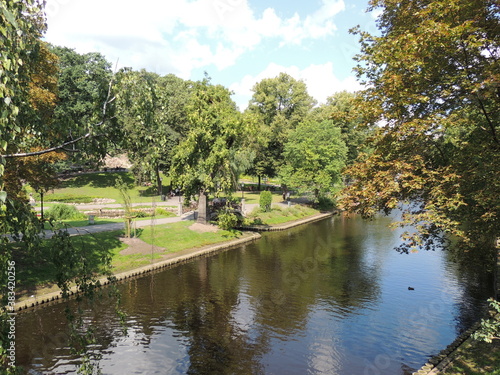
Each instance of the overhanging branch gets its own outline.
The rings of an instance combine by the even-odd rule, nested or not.
[[[40,151],[25,153],[21,153],[5,155],[0,155],[1,158],[17,158],[35,156],[41,155],[59,150],[76,143],[81,140],[84,139],[88,138],[92,136],[90,132],[86,134],[85,135],[73,140],[51,148],[42,150]]]

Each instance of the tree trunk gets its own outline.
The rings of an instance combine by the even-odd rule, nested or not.
[[[44,219],[44,209],[43,204],[44,192],[42,191],[40,192],[41,200],[41,219],[42,223]]]
[[[261,191],[261,177],[262,176],[258,175],[258,187],[257,191]]]
[[[159,166],[157,166],[156,169],[156,176],[158,191],[158,195],[160,195],[160,197],[163,195],[162,190],[162,180],[160,176]]]
[[[208,201],[207,196],[204,190],[200,190],[198,206],[198,215],[197,222],[203,224],[207,224],[208,220]]]

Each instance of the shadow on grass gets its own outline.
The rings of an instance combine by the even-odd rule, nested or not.
[[[500,340],[495,340],[490,344],[484,342],[472,341],[468,342],[464,347],[459,348],[458,355],[453,360],[450,366],[447,367],[443,374],[460,375],[474,375],[478,374],[495,375],[500,375]]]
[[[55,250],[57,246],[54,239],[45,240],[37,251],[29,252],[21,247],[15,248],[16,274],[18,293],[22,295],[31,295],[40,287],[50,287],[57,283],[58,274],[64,270],[67,277],[77,277],[83,268],[90,274],[101,274],[115,249],[124,247],[119,238],[124,231],[114,231],[95,234],[74,236],[69,239],[72,245],[70,249],[71,253]]]

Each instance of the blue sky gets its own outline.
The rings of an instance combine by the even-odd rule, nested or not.
[[[45,39],[51,43],[72,48],[81,53],[100,52],[111,62],[119,67],[129,66],[137,70],[143,68],[162,75],[172,73],[184,79],[202,79],[205,71],[211,76],[214,83],[222,84],[234,92],[233,98],[242,110],[246,107],[252,94],[252,87],[260,80],[277,76],[282,71],[306,82],[310,94],[320,103],[336,92],[344,90],[353,91],[361,88],[352,71],[355,64],[352,58],[359,50],[358,37],[349,34],[347,30],[359,24],[362,29],[374,33],[376,14],[366,12],[369,0],[304,0],[300,1],[220,0],[48,0],[46,8],[48,27]]]

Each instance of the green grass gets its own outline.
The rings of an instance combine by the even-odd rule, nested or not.
[[[135,186],[133,174],[126,172],[97,172],[95,173],[83,174],[62,181],[60,187],[44,195],[44,202],[57,201],[67,203],[90,203],[95,198],[104,198],[113,199],[118,203],[124,203],[119,190],[114,187],[120,176],[128,186],[132,203],[146,203],[150,202],[154,199],[159,200],[156,189],[152,187]],[[162,175],[163,181],[163,192],[165,193],[170,182],[167,176]],[[38,204],[41,197],[36,196]]]
[[[146,227],[139,236],[144,242],[161,247],[166,248],[165,253],[174,253],[186,249],[200,247],[237,238],[242,234],[240,232],[220,230],[214,233],[211,232],[201,233],[193,231],[188,228],[194,222],[186,221],[163,225],[154,227],[154,235],[151,227]]]
[[[252,211],[246,218],[250,221],[250,225],[275,225],[296,220],[317,214],[319,213],[319,211],[309,207],[297,205],[295,205],[289,208],[274,208],[269,212],[264,212],[257,208]]]
[[[246,205],[247,204],[259,204],[260,196],[260,192],[249,192],[245,191],[243,195],[245,200]],[[275,203],[282,202],[283,200],[282,193],[280,192],[272,192],[273,200],[272,202]],[[239,200],[241,200],[242,196],[241,191],[235,193],[234,196],[235,197]]]
[[[491,345],[484,342],[472,341],[468,341],[457,350],[456,355],[451,364],[443,373],[449,375],[500,375],[500,340],[495,340]]]
[[[37,254],[29,253],[23,248],[18,248],[14,251],[16,264],[16,274],[18,291],[20,294],[29,295],[35,290],[39,288],[50,287],[56,283],[56,274],[58,270],[57,266],[51,261],[50,254],[53,244],[53,240],[49,239],[44,241],[40,250]],[[70,237],[77,250],[82,252],[82,256],[85,257],[87,264],[98,273],[102,268],[102,258],[105,254],[118,252],[127,247],[118,239],[123,231],[117,231],[113,232],[105,232],[93,235],[78,236]]]

